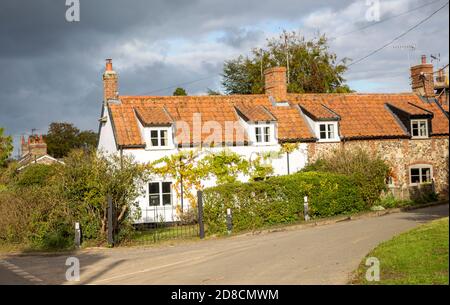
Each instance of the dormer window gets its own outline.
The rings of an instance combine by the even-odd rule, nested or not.
[[[166,150],[174,148],[174,144],[172,127],[167,126],[154,126],[152,127],[141,127],[142,133],[145,138],[146,146],[146,150]]]
[[[333,123],[328,123],[324,124],[319,124],[319,132],[320,140],[334,140],[335,138],[335,124]]]
[[[411,120],[411,134],[413,138],[427,138],[429,137],[428,126],[428,120],[424,119],[420,119],[422,120]]]
[[[166,129],[154,129],[150,130],[150,142],[152,147],[167,147],[168,145],[168,130]]]
[[[256,142],[262,144],[271,142],[270,141],[270,127],[255,127]]]

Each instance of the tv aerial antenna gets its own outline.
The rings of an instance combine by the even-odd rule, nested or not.
[[[407,44],[405,45],[394,45],[393,48],[396,49],[403,50],[407,50],[408,60],[409,65],[410,67],[412,66],[411,62],[411,58],[414,53],[415,53],[416,49],[417,49],[415,44]]]

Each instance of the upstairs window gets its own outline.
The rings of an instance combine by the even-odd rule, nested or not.
[[[257,127],[255,128],[256,142],[259,143],[269,143],[270,141],[270,127]]]
[[[428,120],[412,120],[411,123],[411,133],[413,138],[426,138],[429,136],[428,129]]]
[[[328,123],[326,124],[319,124],[319,134],[320,140],[332,140],[336,138],[335,129],[335,124],[332,124]]]
[[[150,133],[150,142],[152,147],[167,147],[168,145],[168,131],[163,129],[159,130],[151,130]]]
[[[432,170],[431,166],[416,166],[410,168],[410,183],[413,185],[421,184],[426,183],[431,183],[432,181]]]
[[[172,193],[171,191],[172,187],[172,183],[170,182],[151,182],[153,183],[149,183],[149,205],[152,206],[164,206],[171,205],[172,203]]]

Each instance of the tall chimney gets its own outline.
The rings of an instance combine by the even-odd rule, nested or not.
[[[29,148],[28,141],[25,141],[25,137],[23,136],[21,136],[21,157],[23,157],[29,153]]]
[[[421,60],[421,64],[411,67],[411,72],[412,88],[413,92],[425,97],[430,98],[435,97],[435,93],[433,71],[433,65],[428,63],[427,64],[427,59],[426,55],[422,55]]]
[[[118,99],[118,77],[117,73],[113,70],[112,59],[107,59],[106,62],[106,67],[105,71],[103,75],[104,95],[104,100],[105,102],[112,99],[114,100]]]
[[[34,157],[38,157],[43,156],[47,154],[47,145],[44,140],[42,135],[40,136],[36,135],[33,135],[29,136],[27,141],[25,141],[25,139],[22,135],[21,142],[21,157],[24,157],[29,154],[30,155]]]
[[[265,73],[265,93],[268,95],[273,97],[277,101],[286,101],[287,97],[287,80],[286,82],[287,77],[286,73],[287,71],[286,67],[272,67],[274,68],[269,68],[265,70],[264,75]]]

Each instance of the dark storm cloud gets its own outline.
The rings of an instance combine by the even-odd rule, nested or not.
[[[336,31],[354,29],[356,24],[365,24],[364,19],[354,13],[354,3],[366,3],[362,0],[333,1],[317,0],[312,1],[284,0],[257,1],[165,0],[81,0],[81,22],[68,24],[65,19],[65,0],[1,0],[0,5],[0,126],[6,127],[8,133],[18,135],[36,128],[45,133],[51,121],[69,121],[84,129],[96,130],[102,96],[101,76],[105,58],[113,57],[115,66],[120,76],[120,93],[125,94],[171,94],[173,88],[161,90],[173,85],[199,80],[185,86],[190,94],[203,93],[207,87],[217,89],[220,83],[219,75],[224,60],[247,51],[262,42],[280,27],[302,31],[308,34],[319,30],[332,33]],[[338,55],[356,58],[392,37],[396,33],[423,17],[430,10],[424,10],[408,17],[412,20],[407,22],[402,19],[334,42],[332,46]],[[386,78],[386,69],[398,74],[403,68],[395,64],[400,60],[405,63],[405,55],[389,51],[351,70],[348,75],[350,80],[370,79],[374,81]],[[442,20],[433,20],[424,30],[428,36],[412,35],[414,41],[430,50],[448,53],[448,12]],[[388,3],[399,3],[405,10],[421,2],[414,0],[393,0]],[[391,85],[394,90],[405,88],[406,79],[398,85]],[[340,13],[332,17],[322,13],[328,11]],[[447,38],[435,39],[443,31]],[[387,10],[386,14],[394,14],[399,12]],[[316,21],[326,19],[325,25]],[[383,69],[380,62],[387,67]]]

